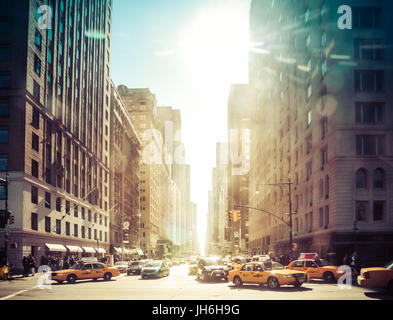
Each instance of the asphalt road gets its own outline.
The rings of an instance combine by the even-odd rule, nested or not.
[[[39,286],[39,276],[9,281],[0,281],[0,300],[393,300],[393,297],[382,291],[376,291],[353,286],[349,289],[340,289],[337,284],[327,284],[322,281],[315,281],[305,284],[298,289],[291,286],[284,286],[275,291],[255,285],[248,285],[238,288],[232,284],[223,281],[202,283],[196,280],[194,276],[189,276],[187,265],[171,267],[171,276],[159,279],[143,279],[139,276],[128,276],[123,274],[119,277],[114,278],[108,282],[101,280],[95,282],[88,280],[80,281],[72,285],[66,283],[60,284],[53,281],[50,285]]]

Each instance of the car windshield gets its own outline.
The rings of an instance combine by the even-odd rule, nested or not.
[[[393,261],[392,261],[386,265],[385,268],[391,270],[393,270]]]
[[[82,268],[80,267],[82,267],[84,263],[82,262],[78,262],[72,266],[71,269],[78,270]]]
[[[207,266],[222,265],[223,265],[223,261],[219,259],[207,259],[206,261],[205,259],[204,265]]]
[[[320,267],[332,265],[326,260],[322,259],[314,261],[320,266]]]
[[[281,264],[277,262],[271,262],[273,263],[265,262],[263,265],[264,269],[268,271],[277,270],[282,270],[286,268]]]
[[[144,266],[147,267],[152,267],[154,268],[161,267],[162,262],[160,261],[151,261],[153,262],[149,262]]]

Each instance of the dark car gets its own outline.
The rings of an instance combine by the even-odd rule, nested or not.
[[[131,274],[140,275],[141,273],[141,271],[144,266],[145,265],[147,261],[145,260],[141,260],[139,261],[134,261],[130,262],[128,267],[127,270],[127,275],[133,275]]]
[[[223,261],[221,259],[215,258],[203,258],[199,260],[197,268],[197,280],[205,281],[212,280],[217,280],[226,279],[225,265]]]

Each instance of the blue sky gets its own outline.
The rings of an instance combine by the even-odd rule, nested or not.
[[[248,16],[250,0],[114,0],[112,30],[112,78],[116,85],[123,84],[132,88],[149,88],[156,96],[159,106],[170,106],[181,110],[182,122],[182,137],[186,150],[186,162],[191,165],[191,199],[198,204],[198,221],[201,241],[203,245],[208,195],[208,191],[211,185],[211,170],[215,163],[215,142],[227,140],[227,101],[230,83],[247,83]]]

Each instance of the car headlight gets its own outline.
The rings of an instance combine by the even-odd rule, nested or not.
[[[295,276],[291,275],[282,275],[281,278],[292,278]]]

